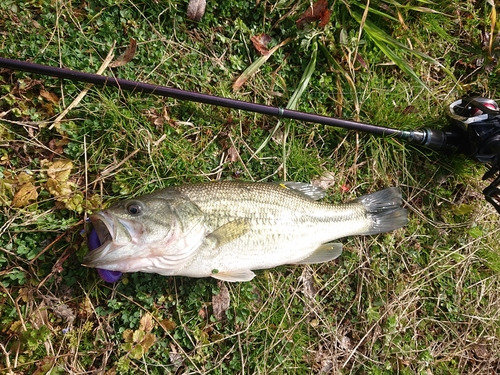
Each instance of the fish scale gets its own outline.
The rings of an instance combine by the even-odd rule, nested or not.
[[[90,216],[101,237],[107,240],[100,247],[87,255],[84,260],[84,265],[123,272],[154,272],[168,276],[212,277],[229,281],[248,281],[254,277],[252,270],[271,268],[282,264],[301,263],[318,263],[334,259],[341,254],[341,245],[330,242],[339,238],[354,235],[374,234],[393,230],[407,224],[407,211],[400,207],[402,203],[401,194],[397,188],[391,188],[361,197],[349,203],[337,205],[318,201],[325,193],[310,184],[292,182],[282,183],[260,183],[228,181],[170,187],[144,196],[120,202],[101,212]],[[130,244],[124,243],[122,238],[131,238]],[[113,236],[122,240],[117,242]]]

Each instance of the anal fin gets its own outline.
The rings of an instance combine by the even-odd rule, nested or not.
[[[341,255],[342,251],[342,243],[326,243],[317,248],[313,253],[306,258],[296,263],[297,264],[313,264],[326,262],[335,259]]]
[[[216,279],[231,282],[243,282],[252,280],[255,276],[254,272],[250,270],[241,270],[233,271],[221,272],[214,270],[210,276]]]

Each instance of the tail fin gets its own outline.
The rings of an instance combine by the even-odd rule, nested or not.
[[[372,225],[370,229],[362,234],[369,235],[392,231],[406,225],[408,221],[407,213],[406,209],[402,208],[402,198],[400,190],[394,186],[374,193],[359,197],[354,201],[363,204],[367,212],[367,216],[372,219]]]

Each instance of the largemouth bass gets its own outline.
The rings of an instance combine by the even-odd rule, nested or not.
[[[394,187],[360,197],[348,203],[338,205],[317,201],[325,196],[324,191],[309,184],[293,182],[282,183],[212,182],[171,187],[140,197],[119,202],[104,210],[89,216],[102,246],[86,254],[83,265],[112,271],[131,272],[141,271],[169,276],[209,277],[229,281],[250,281],[255,275],[252,270],[272,268],[284,264],[309,264],[325,262],[336,258],[342,253],[342,244],[330,242],[341,237],[356,235],[370,235],[394,230],[407,224],[407,211],[401,207],[402,199],[399,190]]]

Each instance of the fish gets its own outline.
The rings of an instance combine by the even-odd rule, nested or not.
[[[83,259],[84,266],[119,272],[140,272],[155,273],[166,276],[209,277],[230,282],[240,282],[253,280],[256,270],[273,268],[285,264],[313,264],[332,261],[342,254],[342,244],[334,241],[340,238],[357,235],[372,235],[395,230],[406,225],[408,220],[407,210],[402,207],[402,194],[396,186],[362,196],[343,204],[334,204],[322,201],[326,191],[307,183],[297,182],[275,183],[271,182],[218,181],[168,187],[140,197],[120,201],[103,210],[93,214],[89,218],[98,238],[100,246],[89,252]]]

